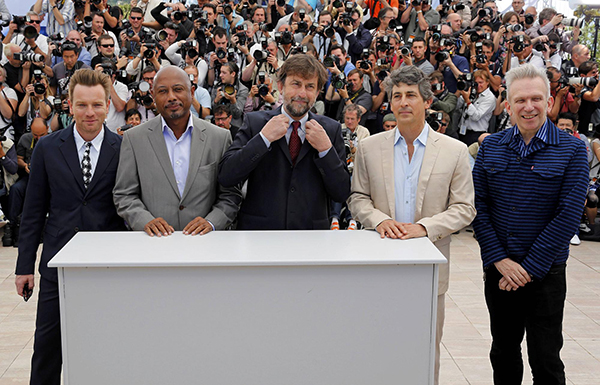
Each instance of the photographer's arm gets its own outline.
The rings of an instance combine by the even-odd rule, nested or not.
[[[23,117],[27,114],[27,110],[29,109],[30,98],[32,98],[28,95],[26,95],[23,99],[21,103],[19,105],[18,110],[17,112],[19,117]]]
[[[506,57],[505,57],[503,62],[502,69],[503,75],[507,75],[506,74],[510,69],[510,64],[512,57],[512,50],[510,44],[508,49]]]
[[[111,102],[114,106],[117,112],[123,112],[127,104],[127,102],[120,98],[114,87],[114,84],[111,83],[110,92],[110,100]]]
[[[17,100],[11,99],[5,99],[4,95],[0,95],[0,112],[3,116],[3,117],[10,120],[13,114],[13,111],[17,109]]]
[[[554,102],[552,109],[548,113],[548,117],[551,121],[555,122],[562,107],[563,101],[567,87],[562,88],[564,89],[559,90],[556,94]]]
[[[103,16],[106,22],[111,28],[115,28],[118,24],[119,20],[108,12],[108,10],[102,2],[100,4],[96,6],[99,10],[100,12]]]
[[[40,14],[42,10],[42,6],[43,0],[36,0],[35,4],[33,6],[33,12]]]
[[[410,19],[411,12],[413,8],[412,4],[409,3],[407,7],[402,14],[400,22],[403,24],[409,23]]]
[[[327,89],[325,99],[330,102],[338,101],[341,99],[339,94],[336,91],[335,93],[335,89],[332,84],[333,83],[330,83]]]
[[[256,66],[256,62],[254,58],[252,58],[252,59],[247,66],[243,69],[241,79],[245,82],[249,82],[253,80],[252,78],[254,73],[254,69]]]
[[[385,91],[382,90],[378,95],[373,95],[372,98],[373,102],[372,106],[371,111],[375,112],[380,108],[382,104],[385,99]]]
[[[592,91],[588,91],[583,94],[583,98],[587,101],[593,102],[597,102],[600,98],[600,81],[594,88]]]

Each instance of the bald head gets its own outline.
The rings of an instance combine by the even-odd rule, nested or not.
[[[31,124],[31,132],[34,138],[38,139],[44,136],[48,133],[48,129],[45,122],[42,118],[34,118],[34,119]]]
[[[588,47],[579,43],[572,48],[572,60],[576,67],[577,67],[586,61],[590,60],[590,52]]]
[[[187,84],[191,90],[191,82],[187,73],[182,69],[176,66],[164,66],[155,74],[153,85],[153,89],[156,89],[158,83],[160,79],[169,81],[176,80],[182,83]]]
[[[186,120],[189,116],[192,102],[192,86],[188,74],[182,69],[175,66],[168,66],[160,69],[155,76],[153,84],[153,91],[152,91],[157,109],[170,127],[173,128],[173,124],[182,120]]]
[[[456,32],[460,30],[462,26],[462,18],[459,14],[455,13],[451,13],[453,14],[448,15],[447,20],[453,31]]]

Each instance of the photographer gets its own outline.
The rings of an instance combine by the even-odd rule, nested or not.
[[[18,100],[16,92],[6,84],[7,75],[6,70],[2,67],[0,67],[0,134],[12,139],[14,138],[14,130],[12,122],[13,117],[16,116],[16,112]]]
[[[199,54],[197,42],[195,40],[189,41],[181,40],[171,45],[165,52],[167,57],[173,65],[184,68],[190,65],[197,67],[197,72],[195,76],[196,82],[198,85],[203,86],[208,72],[208,64],[204,58]]]
[[[249,95],[244,107],[244,112],[260,111],[265,110],[270,110],[278,108],[282,104],[282,100],[281,96],[277,90],[273,88],[273,81],[264,71],[260,71],[256,79],[256,83],[250,88]]]
[[[347,42],[348,51],[352,62],[356,62],[360,57],[364,49],[369,48],[373,39],[370,31],[365,28],[361,21],[361,13],[358,8],[354,7],[352,10],[341,13],[338,16],[336,25],[336,29],[340,36]],[[346,47],[346,42],[342,44]]]
[[[412,45],[408,50],[408,55],[402,55],[402,51],[398,51],[403,60],[400,66],[415,65],[424,72],[427,76],[434,72],[434,68],[432,64],[425,58],[426,49],[427,49],[425,40],[421,37],[416,37],[413,41]]]
[[[600,82],[598,82],[599,73],[598,72],[598,66],[596,62],[592,60],[590,60],[583,63],[579,66],[579,74],[582,81],[591,81],[597,83],[595,86],[585,86],[582,91],[582,101],[578,112],[579,116],[578,132],[583,135],[588,136],[590,133],[590,122],[594,125],[599,123],[595,113],[600,106]]]
[[[477,15],[472,19],[470,24],[470,28],[474,28],[474,27],[483,23],[490,23],[493,31],[498,31],[502,23],[498,16],[498,9],[495,0],[488,0],[483,3],[483,8],[477,10]]]
[[[70,108],[68,102],[68,97],[69,96],[65,95],[61,98],[60,96],[55,96],[53,106],[54,104],[54,114],[51,121],[50,126],[50,130],[53,132],[61,130],[69,126],[73,121],[73,117],[70,113]]]
[[[473,80],[463,82],[465,83],[459,92],[465,103],[465,107],[459,127],[460,140],[466,144],[467,146],[475,142],[482,133],[488,132],[491,118],[496,105],[496,98],[489,88],[489,78],[488,72],[477,70],[472,75]],[[471,88],[476,87],[475,97],[473,98]]]
[[[118,49],[118,44],[115,44],[113,38],[109,35],[100,35],[97,40],[96,44],[98,52],[98,55],[93,58],[91,63],[91,67],[95,68],[97,64],[105,62],[111,62],[115,64],[118,70],[124,70],[128,63],[128,59],[126,56],[118,57],[114,49]]]
[[[577,84],[573,85],[573,92],[570,91],[568,81],[556,67],[550,67],[547,71],[547,75],[549,79],[550,83],[551,96],[554,98],[554,103],[551,110],[548,113],[548,118],[555,123],[560,113],[570,112],[574,114],[578,112],[581,102],[581,92],[583,88],[583,84]]]
[[[431,105],[431,109],[444,111],[446,113],[451,117],[454,115],[458,101],[458,97],[453,93],[449,92],[444,83],[444,78],[442,72],[436,71],[429,75],[430,84],[431,84],[434,97]],[[458,135],[455,120],[451,119],[450,118],[448,127],[446,129],[446,134],[455,138],[458,139]]]
[[[42,19],[37,13],[30,11],[25,17],[13,16],[13,20],[10,22],[8,31],[2,42],[6,45],[12,43],[20,47],[22,52],[26,53],[30,52],[41,55],[45,57],[49,54],[48,47],[47,38],[40,34],[41,23]],[[3,57],[2,64],[6,63],[6,57]],[[16,23],[17,20],[19,24]]]
[[[565,76],[569,76],[568,71],[572,68],[578,69],[580,65],[587,61],[591,59],[590,51],[588,47],[584,45],[578,44],[573,47],[571,54],[571,59],[562,63],[561,70]]]
[[[94,13],[92,16],[92,26],[91,35],[87,36],[85,33],[81,33],[81,37],[84,39],[86,47],[92,58],[92,60],[101,53],[99,47],[100,43],[99,38],[104,35],[107,35],[111,38],[113,46],[113,51],[114,55],[119,56],[120,50],[117,38],[112,31],[106,31],[104,28],[105,21],[103,16],[99,13]],[[92,62],[91,64],[93,67],[94,65]],[[106,42],[105,44],[110,44]]]
[[[269,39],[266,43],[266,47],[264,50],[262,46],[260,46],[254,52],[253,57],[249,64],[243,69],[242,76],[242,81],[247,82],[254,82],[258,73],[263,70],[271,80],[272,88],[277,90],[277,72],[283,63],[283,61],[277,58],[277,44],[273,39]]]
[[[142,72],[140,82],[129,83],[129,88],[134,91],[134,93],[127,103],[126,111],[133,108],[138,110],[142,117],[142,123],[143,123],[157,116],[155,103],[150,91],[153,86],[153,82],[157,71],[155,67],[149,65],[144,68]],[[141,88],[147,87],[147,89],[143,89]]]
[[[310,30],[310,33],[307,34],[302,41],[302,44],[305,45],[311,42],[314,44],[317,51],[319,60],[323,60],[332,45],[341,44],[343,41],[340,35],[332,26],[333,22],[331,13],[327,11],[324,11],[319,14],[317,21],[318,26]]]
[[[394,18],[398,17],[399,6],[401,6],[399,0],[390,0],[389,2],[386,0],[357,0],[357,4],[363,8],[361,9],[368,9],[370,18],[378,18],[383,21],[380,17],[379,18],[381,10],[388,8],[393,11],[391,15]]]
[[[36,0],[32,10],[40,15],[48,14],[46,33],[50,35],[61,33],[65,35],[70,31],[76,28],[75,20],[75,12],[72,0]]]
[[[135,7],[131,9],[128,22],[129,27],[123,29],[120,33],[121,47],[131,56],[139,54],[141,49],[142,44],[146,41],[146,39],[154,35],[154,31],[148,28],[142,26],[143,12],[140,8]]]
[[[204,88],[198,84],[198,68],[193,65],[188,65],[183,69],[188,75],[192,84],[192,101],[191,110],[190,110],[193,115],[204,119],[211,114],[212,101],[209,92]]]
[[[3,211],[9,219],[9,223],[6,224],[3,239],[3,246],[12,246],[12,233],[13,222],[9,207],[9,190],[16,181],[18,177],[16,172],[18,171],[16,150],[12,139],[7,136],[8,132],[4,132],[1,126],[0,129],[0,205]],[[0,95],[0,117],[4,119],[4,95]],[[0,89],[4,92],[8,89],[0,84]],[[6,122],[0,121],[0,125]],[[3,81],[1,74],[0,81]],[[4,73],[1,69],[0,73]]]
[[[232,118],[231,109],[231,105],[227,104],[221,104],[216,106],[215,107],[213,117],[213,124],[230,131],[232,139],[234,139],[240,127],[231,125]]]
[[[493,48],[495,44],[490,40],[486,39],[479,43],[471,45],[471,58],[470,63],[473,70],[482,70],[488,73],[488,78],[490,82],[490,86],[492,90],[497,91],[502,83],[502,79],[500,75],[502,72],[502,66],[498,60],[492,63],[491,61],[494,54]]]
[[[88,65],[78,60],[78,54],[79,50],[74,42],[66,42],[62,44],[60,51],[63,61],[55,65],[52,69],[54,76],[51,80],[51,85],[56,96],[66,95],[68,91],[68,85],[71,77],[75,71],[81,68],[90,68]]]
[[[127,103],[131,97],[131,93],[126,85],[116,80],[117,76],[117,69],[114,63],[102,63],[96,65],[95,70],[106,74],[110,77],[111,81],[109,98],[110,102],[107,116],[105,121],[106,125],[111,131],[116,132],[117,128],[125,124],[125,109]]]
[[[231,109],[233,118],[231,123],[236,126],[241,127],[244,108],[249,92],[247,87],[246,87],[238,81],[239,67],[234,62],[228,62],[222,65],[220,73],[220,83],[213,88],[211,95],[213,102],[213,110],[217,104],[231,104]]]
[[[31,83],[26,86],[26,95],[18,106],[18,117],[25,118],[26,126],[24,127],[29,127],[34,118],[42,118],[46,123],[51,118],[53,103],[53,97],[51,94],[47,78],[38,68],[32,72]]]
[[[348,106],[353,105],[357,106],[360,111],[360,117],[364,116],[364,120],[360,120],[360,124],[364,124],[366,120],[366,112],[371,110],[373,103],[372,96],[363,88],[363,73],[357,69],[353,69],[348,74],[346,81],[342,81],[338,78],[339,74],[334,76],[327,89],[325,100],[329,102],[339,102],[335,115],[328,115],[337,120],[341,120],[343,116],[343,112]],[[343,86],[338,88],[341,84]]]
[[[115,36],[118,35],[125,23],[121,24],[121,21],[124,13],[118,5],[112,6],[108,4],[108,0],[85,0],[85,16],[89,16],[91,13],[96,12],[102,15],[105,20],[105,29],[113,33]],[[131,10],[132,12],[135,8],[134,6]]]
[[[235,50],[235,54],[237,57],[236,63],[239,68],[245,68],[249,62],[253,61],[253,57],[250,53],[250,47],[255,44],[252,40],[253,28],[252,23],[248,21],[244,21],[244,22],[235,28],[235,33],[230,39],[231,44]]]
[[[291,30],[291,26],[284,24],[277,31],[274,35],[274,38],[278,45],[277,53],[277,57],[279,60],[286,61],[291,54],[295,42],[294,39],[294,35]]]
[[[431,49],[429,61],[444,75],[444,82],[449,91],[453,93],[457,92],[457,78],[469,72],[469,62],[462,56],[454,54],[455,46],[454,38],[443,34],[439,42],[439,49],[437,52]]]
[[[503,73],[506,74],[509,70],[529,63],[539,68],[545,69],[546,67],[543,59],[539,56],[533,54],[532,39],[527,35],[517,35],[509,42],[508,46],[507,55],[503,64]]]
[[[411,36],[416,37],[424,37],[426,32],[430,26],[440,23],[440,14],[435,10],[431,6],[430,0],[414,0],[407,4],[407,7],[402,14],[400,22],[404,24],[409,23],[405,30],[404,42],[409,42]]]
[[[189,20],[187,16],[188,11],[183,3],[169,3],[165,2],[163,3],[159,3],[151,12],[152,15],[157,22],[165,29],[169,28],[173,30],[177,29],[177,37],[171,37],[170,45],[171,44],[178,40],[183,40],[187,39],[194,28],[193,21]],[[166,12],[170,17],[166,17],[161,14],[166,8],[171,8]],[[173,28],[174,24],[178,28]]]
[[[294,12],[294,7],[286,2],[286,0],[268,0],[267,7],[267,23],[274,26],[278,24],[279,20],[283,17]]]
[[[31,157],[35,147],[40,138],[48,134],[48,128],[45,120],[39,117],[32,120],[30,127],[30,132],[23,134],[17,144],[16,149],[18,172],[18,179],[10,189],[10,193],[8,198],[10,221],[5,230],[5,235],[2,240],[4,247],[13,246],[18,246],[18,242],[21,216],[29,178]]]
[[[125,120],[126,124],[123,126],[117,128],[117,134],[123,136],[125,131],[136,126],[140,125],[142,121],[142,117],[140,112],[136,109],[128,109],[125,115]]]
[[[80,34],[77,30],[72,30],[66,35],[65,42],[67,41],[72,43],[76,45],[78,55],[77,60],[82,62],[89,66],[91,65],[91,55],[84,46],[82,48],[82,38]],[[56,56],[53,54],[50,65],[54,66],[62,61],[61,56]],[[54,52],[55,46],[52,42],[49,46]],[[45,61],[48,62],[48,60]]]
[[[237,57],[228,58],[228,38],[227,33],[222,27],[214,27],[212,34],[212,42],[215,50],[208,54],[208,63],[207,88],[212,87],[216,79],[218,79],[221,66],[230,60],[233,61],[237,60]]]
[[[233,1],[229,0],[219,0],[217,7],[217,14],[216,25],[224,29],[229,37],[235,28],[237,26],[243,22],[243,18],[235,13]]]
[[[126,69],[127,74],[135,77],[136,81],[140,80],[140,75],[144,73],[146,68],[152,67],[156,72],[165,65],[169,65],[170,62],[161,58],[161,52],[158,46],[154,43],[144,43],[140,49],[140,53],[131,61],[127,64]]]

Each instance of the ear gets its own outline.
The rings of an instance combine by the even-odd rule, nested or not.
[[[547,114],[550,113],[554,104],[554,99],[551,95],[548,100]]]
[[[511,107],[508,101],[509,100],[505,100],[505,108],[510,117],[514,116],[513,115],[513,110],[512,112]]]
[[[70,99],[71,98],[67,99],[68,104],[69,106],[69,110],[71,115],[74,115],[72,103]]]

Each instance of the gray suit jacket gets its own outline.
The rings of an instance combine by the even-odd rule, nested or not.
[[[194,117],[189,170],[183,194],[180,196],[172,166],[168,153],[159,116],[137,127],[130,129],[124,135],[114,191],[114,202],[118,213],[134,231],[141,231],[148,222],[157,217],[162,217],[177,231],[181,231],[193,219],[200,216],[211,222],[217,230],[225,229],[235,218],[241,202],[241,193],[238,187],[224,188],[217,183],[217,168],[222,156],[232,142],[230,132]]]

